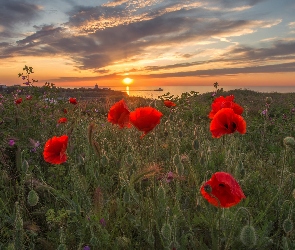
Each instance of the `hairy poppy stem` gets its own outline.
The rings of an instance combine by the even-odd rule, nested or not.
[[[283,163],[281,172],[280,181],[280,188],[278,189],[281,189],[282,188],[283,178],[285,168],[286,162],[287,150],[285,147],[284,154]]]
[[[226,250],[230,249],[230,242],[232,238],[233,234],[233,225],[234,225],[237,218],[238,213],[242,210],[247,213],[248,217],[248,224],[250,227],[251,221],[251,215],[248,209],[244,207],[240,207],[236,212],[234,216],[233,221],[231,225],[230,235],[229,236],[226,244],[224,250]]]

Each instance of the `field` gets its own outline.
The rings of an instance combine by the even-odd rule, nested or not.
[[[106,97],[84,101],[78,96],[70,96],[76,98],[77,104],[71,103],[67,100],[56,100],[56,91],[48,86],[45,100],[42,94],[19,91],[6,95],[1,95],[0,114],[1,141],[0,148],[0,249],[69,249],[203,249],[228,249],[295,249],[294,215],[295,180],[294,176],[295,166],[295,93],[282,94],[276,93],[263,94],[247,90],[219,91],[213,98],[212,93],[200,94],[193,92],[177,97],[166,95],[157,100],[129,97],[124,98],[129,110],[133,111],[140,107],[152,107],[163,114],[158,125],[144,136],[136,127],[122,128],[108,121],[108,114],[112,106],[122,99],[115,97]],[[213,100],[219,96],[235,95],[234,102],[243,107],[242,116],[246,123],[246,133],[230,133],[217,138],[212,137],[209,114]],[[245,196],[237,204],[225,207],[213,205],[204,198],[200,191],[201,187],[215,172],[226,172],[235,178]],[[44,160],[44,146],[51,137],[68,136],[66,152],[67,159],[59,165]],[[177,106],[169,108],[163,104],[166,99],[174,102]],[[66,122],[58,122],[60,118],[66,118]]]

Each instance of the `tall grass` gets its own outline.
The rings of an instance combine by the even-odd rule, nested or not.
[[[131,110],[145,106],[155,107],[164,114],[159,125],[151,132],[140,140],[141,133],[134,128],[122,130],[106,121],[108,110],[117,100],[109,98],[102,100],[96,99],[84,101],[78,99],[78,105],[72,105],[66,101],[44,101],[44,96],[33,95],[33,100],[26,100],[22,92],[14,93],[23,97],[23,103],[16,105],[11,94],[1,97],[0,120],[1,124],[0,163],[0,249],[82,249],[87,246],[93,249],[295,249],[295,244],[293,224],[294,218],[294,177],[295,165],[294,148],[283,143],[284,137],[294,137],[295,94],[263,94],[247,90],[234,90],[221,95],[235,94],[235,101],[245,108],[243,116],[247,123],[247,132],[244,136],[237,133],[218,139],[213,138],[209,130],[210,121],[208,117],[212,100],[211,94],[186,93],[179,97],[166,95],[157,100],[130,97],[124,98]],[[201,184],[217,171],[230,172],[239,183],[247,198],[235,206],[227,209],[217,208],[208,203],[200,193]],[[59,136],[67,133],[69,140],[67,162],[60,165],[53,165],[44,161],[42,153],[45,142],[53,136]],[[176,108],[170,109],[164,106],[162,100],[168,98],[177,104]],[[56,124],[59,117],[67,117],[68,123]],[[50,99],[56,96],[49,89],[45,96]],[[265,102],[266,96],[273,97],[270,105]],[[263,113],[267,105],[267,116]]]

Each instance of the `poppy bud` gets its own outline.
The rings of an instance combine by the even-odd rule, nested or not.
[[[196,139],[192,142],[192,146],[194,150],[198,150],[199,148],[199,143],[198,139]]]
[[[100,162],[104,167],[108,165],[109,161],[108,157],[105,155],[103,155],[100,161]]]
[[[272,98],[270,97],[266,97],[265,101],[267,105],[268,104],[271,104],[272,102]]]
[[[147,241],[150,245],[154,245],[155,241],[155,237],[154,236],[152,233],[149,233],[147,237]]]
[[[171,232],[172,230],[170,224],[166,223],[164,223],[162,227],[161,231],[163,238],[167,239],[168,241],[171,237]]]
[[[173,158],[173,162],[176,167],[180,162],[181,164],[181,160],[179,154],[175,154]]]
[[[290,233],[293,229],[293,223],[291,219],[289,218],[288,218],[284,220],[283,225],[283,229],[286,234]]]
[[[131,166],[133,163],[134,162],[132,154],[129,154],[125,156],[125,162],[129,165]]]
[[[129,249],[130,247],[130,239],[126,237],[122,236],[123,237],[117,237],[117,243],[119,247],[119,249]]]
[[[166,193],[164,188],[161,184],[161,187],[160,185],[157,191],[157,197],[160,202],[161,202],[165,201],[166,195]]]
[[[249,248],[251,248],[256,245],[257,239],[256,233],[254,227],[250,225],[247,225],[243,227],[240,234],[240,239],[244,245],[248,247]]]
[[[180,138],[183,137],[183,133],[182,130],[179,130],[178,133],[178,135]]]
[[[24,160],[22,165],[22,169],[25,174],[28,170],[29,166],[27,161],[25,160]]]
[[[38,201],[39,201],[39,197],[36,191],[32,189],[33,190],[30,190],[27,197],[27,201],[30,206],[33,206],[37,205]]]
[[[295,141],[294,137],[285,137],[283,141],[283,142],[286,148],[287,147],[295,149]]]
[[[89,243],[93,246],[98,246],[99,240],[96,238],[98,237],[92,236]]]
[[[128,191],[125,191],[123,196],[123,200],[125,203],[129,203],[130,201],[130,195]]]

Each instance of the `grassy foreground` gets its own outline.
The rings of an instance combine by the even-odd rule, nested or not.
[[[127,96],[125,100],[131,110],[138,107],[151,106],[164,113],[160,124],[140,140],[141,133],[134,128],[120,129],[107,121],[107,114],[110,108],[119,99],[109,98],[81,101],[77,96],[78,105],[73,105],[65,101],[50,101],[56,93],[48,91],[47,99],[33,95],[31,100],[26,100],[24,93],[16,91],[13,95],[24,99],[17,106],[12,95],[1,96],[0,115],[0,224],[0,249],[93,249],[273,249],[295,249],[294,218],[295,158],[294,147],[284,145],[283,140],[287,137],[295,137],[295,93],[283,94],[274,93],[264,94],[246,90],[236,90],[218,93],[224,96],[233,94],[236,102],[244,108],[243,116],[247,123],[247,133],[243,135],[236,133],[217,139],[212,137],[209,128],[210,121],[208,117],[213,99],[211,94],[186,93],[180,97],[164,96],[160,99],[170,99],[178,105],[171,109],[165,107],[162,100],[152,100]],[[228,172],[235,177],[247,198],[232,208],[219,208],[211,205],[200,194],[200,185],[218,171]],[[52,165],[43,160],[44,143],[53,136],[59,136],[67,134],[70,142],[67,149],[68,161],[59,165]],[[62,117],[67,117],[67,123],[56,123]],[[266,106],[266,97],[272,97],[270,104]]]

